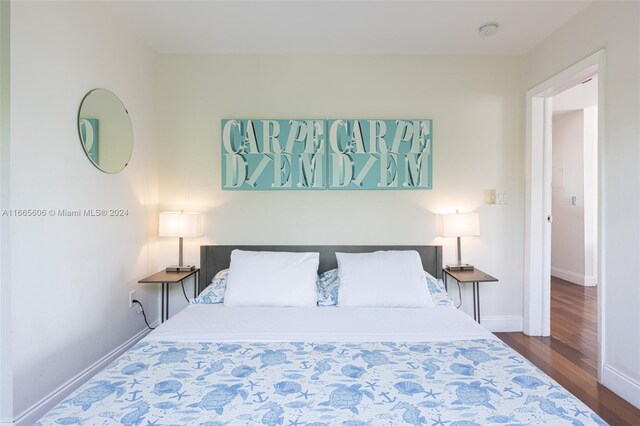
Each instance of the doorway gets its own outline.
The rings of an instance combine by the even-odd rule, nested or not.
[[[553,344],[560,347],[593,376],[597,376],[597,234],[597,129],[598,107],[598,75],[595,74],[552,97],[551,150],[551,231],[550,318],[551,324],[550,333]]]
[[[555,309],[560,308],[552,300],[552,274],[565,281],[569,278],[579,281],[581,274],[583,283],[598,285],[590,288],[595,297],[592,301],[597,307],[595,314],[596,332],[595,361],[598,380],[601,376],[604,339],[602,333],[603,326],[604,286],[604,257],[602,252],[603,220],[602,164],[604,145],[604,116],[596,111],[604,111],[604,50],[601,50],[547,80],[527,92],[526,196],[525,241],[524,333],[533,336],[552,336],[551,323],[552,302]],[[596,89],[596,100],[592,110],[585,112],[586,108],[580,108],[582,112],[573,114],[582,117],[582,132],[584,133],[585,113],[595,126],[588,131],[593,131],[593,158],[587,160],[593,167],[590,184],[593,190],[580,192],[566,188],[567,170],[554,170],[554,125],[554,97],[559,104],[563,93],[580,89],[583,83]],[[554,210],[554,197],[560,204],[555,207],[576,213],[578,204],[589,206],[588,212],[592,215],[586,220],[593,225],[589,230],[590,240],[584,244],[591,250],[580,257],[587,259],[592,271],[562,275],[563,271],[573,272],[559,266],[552,258]],[[571,313],[571,305],[561,306],[563,310]],[[566,302],[573,296],[566,295],[560,298]],[[556,132],[563,126],[559,123],[556,127]],[[554,286],[561,290],[568,287]],[[581,225],[581,229],[586,230],[586,225]],[[570,114],[565,111],[565,118]]]

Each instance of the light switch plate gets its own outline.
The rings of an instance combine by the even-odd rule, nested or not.
[[[496,190],[494,189],[487,189],[486,191],[485,189],[485,194],[486,204],[491,205],[495,205],[496,203]]]

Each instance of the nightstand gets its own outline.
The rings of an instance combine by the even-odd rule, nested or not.
[[[163,322],[169,318],[169,291],[170,285],[179,283],[183,286],[183,281],[189,277],[194,276],[194,298],[197,297],[198,280],[200,268],[197,268],[193,270],[184,272],[173,272],[161,271],[138,281],[138,283],[145,284],[162,284],[161,322]]]
[[[495,278],[476,268],[471,271],[452,271],[445,268],[443,271],[445,275],[444,279],[445,289],[448,289],[448,276],[454,279],[459,283],[472,283],[473,287],[473,304],[474,319],[480,324],[480,298],[479,283],[486,282],[498,282],[498,279]]]

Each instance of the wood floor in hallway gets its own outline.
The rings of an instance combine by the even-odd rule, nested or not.
[[[640,410],[616,395],[597,382],[597,287],[584,287],[552,277],[551,286],[551,337],[532,337],[519,333],[495,333],[498,337],[571,392],[611,425],[640,425]]]

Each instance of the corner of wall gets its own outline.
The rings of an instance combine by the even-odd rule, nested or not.
[[[0,222],[0,424],[13,424],[13,383],[11,341],[11,289],[9,276],[10,257],[10,217],[1,217]],[[9,191],[10,119],[9,113],[10,85],[9,65],[10,55],[10,1],[0,1],[0,8],[0,209],[9,209]]]

